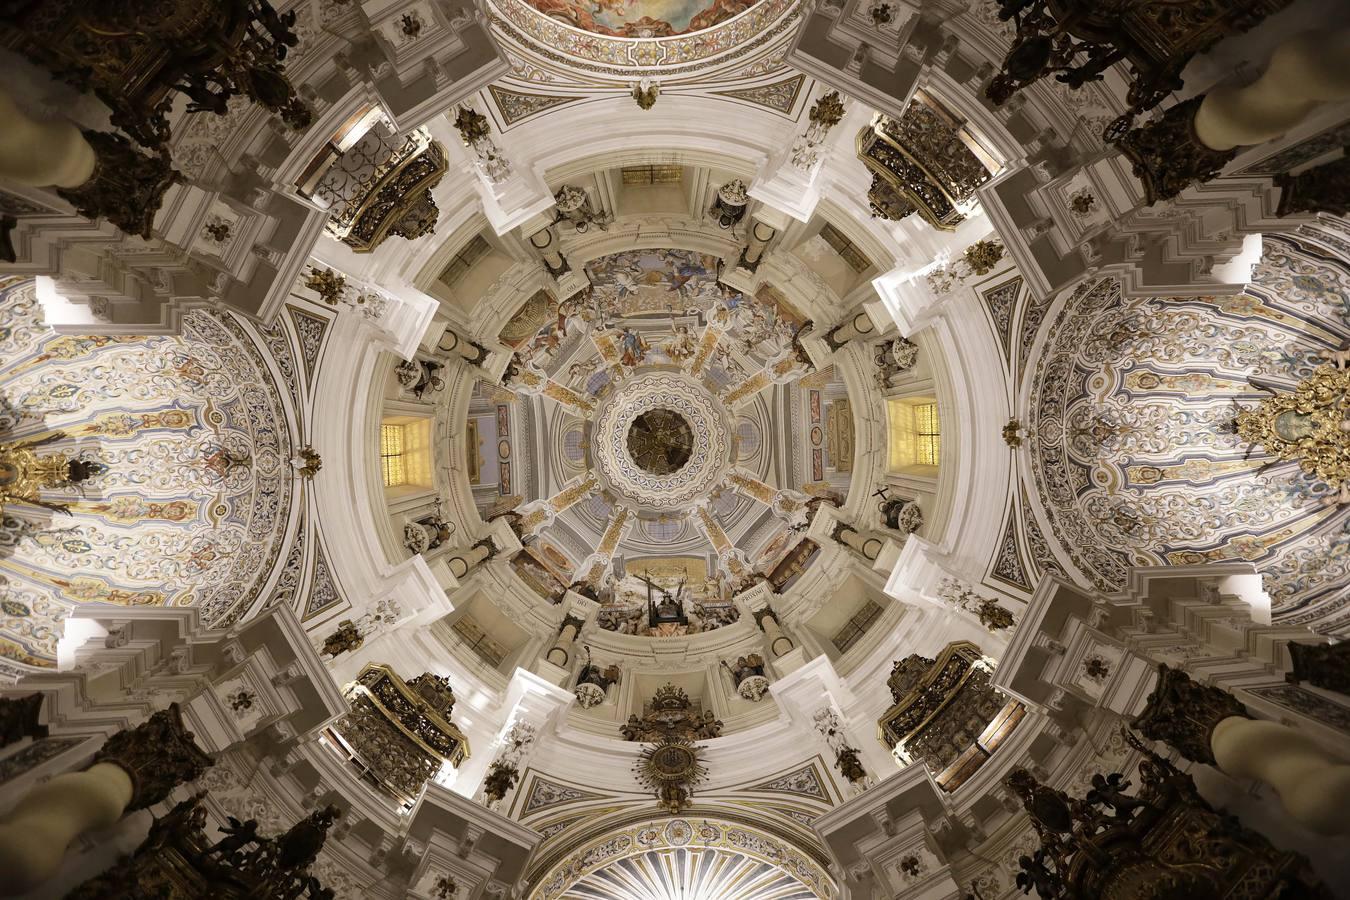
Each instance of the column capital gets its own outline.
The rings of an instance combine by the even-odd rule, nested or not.
[[[175,702],[166,709],[157,712],[138,727],[113,734],[94,757],[93,764],[105,762],[115,764],[130,776],[133,786],[133,796],[126,809],[132,811],[146,808],[167,799],[175,787],[197,779],[208,768],[214,764],[213,758],[196,745],[192,733],[185,729],[179,705]]]
[[[1166,743],[1190,761],[1216,765],[1216,759],[1211,746],[1211,737],[1220,722],[1231,717],[1251,718],[1243,704],[1227,691],[1194,681],[1186,672],[1159,664],[1157,684],[1148,698],[1146,707],[1133,721],[1133,726],[1148,739]]]

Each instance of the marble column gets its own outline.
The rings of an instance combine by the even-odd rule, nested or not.
[[[442,353],[462,359],[470,365],[480,365],[489,356],[489,352],[479,344],[461,336],[451,328],[447,327],[438,341],[437,348]]]
[[[1220,151],[1263,143],[1287,132],[1311,113],[1318,105],[1350,98],[1350,27],[1338,30],[1310,31],[1291,38],[1275,50],[1265,71],[1256,81],[1244,86],[1235,84],[1221,85],[1206,93],[1194,117],[1195,134],[1201,143],[1213,150]]]
[[[864,310],[860,310],[854,315],[835,327],[825,334],[824,339],[833,352],[853,340],[875,336],[877,329],[868,313]]]
[[[83,832],[112,826],[124,815],[164,801],[176,786],[197,779],[214,761],[194,743],[192,734],[185,729],[177,703],[138,726],[112,735],[95,756],[93,764],[83,771],[59,775],[33,789],[0,820],[0,894],[13,895],[32,890],[57,872],[70,843]]]
[[[94,149],[78,127],[67,121],[39,121],[27,115],[4,89],[0,89],[0,120],[6,124],[0,131],[0,178],[6,178],[21,184],[72,188],[86,183],[93,176],[96,162]]]
[[[458,579],[463,579],[469,571],[492,556],[495,549],[494,542],[490,538],[477,542],[469,547],[454,551],[447,555],[446,564],[451,573]]]
[[[756,271],[769,242],[777,235],[777,229],[771,225],[761,220],[756,216],[752,220],[749,231],[748,242],[741,254],[739,261],[739,266],[751,272]]]
[[[776,658],[784,655],[795,648],[793,640],[784,633],[776,615],[772,608],[766,606],[753,612],[756,622],[767,637],[771,652]]]
[[[556,278],[570,271],[570,266],[560,251],[560,246],[555,226],[550,225],[535,232],[529,236],[528,240],[538,253],[550,274]]]
[[[1240,701],[1223,689],[1195,682],[1183,671],[1160,664],[1158,682],[1145,708],[1132,723],[1146,738],[1165,742],[1190,761],[1211,765],[1235,778],[1253,778],[1270,785],[1280,798],[1287,815],[1315,833],[1327,835],[1350,835],[1350,821],[1344,814],[1350,806],[1350,765],[1329,753],[1305,733],[1275,721],[1252,719]]]
[[[564,618],[556,640],[546,655],[547,661],[561,668],[566,668],[570,661],[572,648],[583,624],[583,620],[569,615]]]
[[[840,522],[836,527],[833,534],[834,539],[857,552],[870,562],[876,561],[885,543],[884,537],[874,532],[861,532],[849,525]]]

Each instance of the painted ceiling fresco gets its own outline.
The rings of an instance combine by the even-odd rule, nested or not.
[[[815,900],[816,894],[780,867],[739,854],[694,847],[653,850],[608,864],[587,876],[562,894],[561,900]]]
[[[609,631],[653,637],[698,634],[737,621],[730,598],[737,584],[752,572],[768,574],[797,546],[812,502],[842,500],[848,489],[853,459],[853,420],[845,386],[832,366],[817,373],[805,359],[795,338],[806,320],[782,295],[767,286],[749,298],[718,284],[716,258],[686,249],[631,250],[593,260],[586,268],[595,288],[561,304],[542,291],[524,302],[498,335],[516,353],[503,385],[482,385],[471,402],[467,454],[476,502],[485,518],[512,508],[532,524],[526,549],[512,562],[520,578],[540,595],[557,603],[569,586],[588,585],[603,604],[598,623]],[[690,446],[674,472],[645,472],[634,453],[628,422],[648,407],[675,410],[694,427]]]
[[[1279,460],[1240,438],[1233,425],[1239,409],[1252,410],[1271,393],[1287,393],[1350,341],[1350,244],[1339,234],[1307,230],[1297,236],[1265,238],[1263,257],[1246,292],[1235,297],[1123,298],[1118,283],[1109,279],[1083,285],[1058,315],[1032,385],[1029,423],[1033,478],[1054,530],[1072,561],[1101,589],[1122,588],[1127,566],[1249,560],[1264,574],[1276,621],[1313,625],[1327,633],[1350,634],[1350,504],[1338,503],[1328,484],[1302,472],[1296,460]]]
[[[28,666],[52,667],[65,615],[77,603],[198,606],[208,624],[228,625],[248,610],[279,560],[295,497],[286,401],[272,375],[253,329],[231,315],[197,311],[184,316],[181,337],[88,338],[57,335],[41,325],[34,281],[11,279],[0,281],[0,445],[41,442],[38,453],[62,452],[88,460],[100,473],[76,486],[45,491],[42,501],[67,507],[64,512],[24,503],[7,503],[0,526],[0,658]]]
[[[680,818],[643,822],[607,832],[573,847],[538,878],[534,896],[540,900],[761,900],[808,900],[835,895],[836,889],[827,872],[800,848],[766,832],[708,817],[696,821]]]
[[[644,38],[674,36],[711,28],[752,7],[756,0],[638,0],[529,0],[530,4],[545,15],[578,28],[605,36]]]

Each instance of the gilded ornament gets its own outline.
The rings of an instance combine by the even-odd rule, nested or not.
[[[132,798],[126,808],[128,812],[146,808],[167,799],[175,787],[195,780],[215,762],[212,757],[200,749],[183,723],[180,706],[175,702],[166,709],[155,712],[149,719],[137,727],[116,733],[109,738],[95,755],[92,764],[114,763],[131,777],[133,788]]]
[[[1297,684],[1306,681],[1313,686],[1340,693],[1350,695],[1350,641],[1342,640],[1333,644],[1314,644],[1290,641],[1288,648],[1293,670],[1286,675],[1288,683]]]
[[[447,679],[427,672],[406,682],[387,665],[369,662],[345,691],[352,710],[333,727],[348,753],[367,769],[385,790],[405,803],[410,803],[445,762],[456,768],[469,754],[468,740],[450,718],[456,700]]]
[[[257,699],[257,695],[246,689],[241,689],[228,695],[226,699],[232,711],[238,713],[247,711],[253,707]]]
[[[1214,766],[1216,762],[1209,740],[1220,721],[1233,717],[1250,718],[1243,704],[1227,691],[1195,681],[1184,671],[1160,664],[1158,668],[1158,679],[1144,709],[1133,719],[1132,726],[1148,739],[1166,743],[1178,751],[1185,759]]]
[[[1020,856],[1016,884],[1024,894],[1034,889],[1041,900],[1147,900],[1196,897],[1295,897],[1328,900],[1333,896],[1318,880],[1304,856],[1274,847],[1265,837],[1243,826],[1234,816],[1216,812],[1201,796],[1192,778],[1126,732],[1126,741],[1140,756],[1137,791],[1121,772],[1092,774],[1090,789],[1080,799],[1042,783],[1025,769],[1015,768],[1004,781],[1028,813],[1040,846],[1032,854]]]
[[[6,44],[80,90],[94,93],[111,111],[110,122],[144,146],[164,150],[170,138],[168,118],[177,92],[187,95],[187,111],[226,115],[230,99],[241,94],[276,113],[292,128],[306,128],[313,117],[285,76],[282,62],[299,40],[294,28],[298,17],[294,9],[280,14],[265,0],[223,3],[207,0],[168,3],[161,0],[125,0],[115,3],[86,3],[79,0],[36,0],[8,7],[5,20]],[[161,159],[167,170],[166,152]]]
[[[1294,176],[1287,172],[1276,176],[1273,183],[1282,190],[1276,215],[1282,217],[1287,215],[1324,213],[1339,216],[1350,214],[1350,148],[1342,148],[1342,155],[1336,159],[1305,170]]]
[[[631,94],[640,109],[645,110],[651,109],[654,105],[660,92],[660,84],[653,80],[645,78],[634,84],[631,90]]]
[[[344,293],[346,285],[346,278],[329,267],[322,270],[312,266],[305,280],[305,286],[313,290],[318,294],[321,301],[330,306],[336,306],[340,301]]]
[[[519,777],[519,770],[513,765],[500,761],[494,761],[484,781],[484,795],[490,804],[499,803],[515,785]]]
[[[899,120],[880,114],[858,134],[856,145],[857,155],[874,176],[868,199],[875,214],[895,221],[917,210],[933,227],[946,231],[953,231],[966,218],[960,207],[973,197],[975,191],[993,176],[966,144],[960,128],[946,112],[919,99],[911,100]]]
[[[1138,128],[1132,128],[1111,142],[1131,161],[1133,174],[1139,178],[1144,188],[1146,201],[1149,205],[1173,198],[1195,183],[1208,181],[1216,177],[1224,166],[1238,155],[1239,147],[1217,152],[1201,143],[1194,130],[1194,117],[1205,95],[1201,95],[1170,107],[1158,118]]]
[[[181,174],[172,168],[167,153],[145,155],[136,150],[122,135],[84,130],[83,135],[94,151],[95,163],[90,179],[75,187],[56,187],[56,193],[74,206],[78,214],[90,219],[106,218],[110,223],[128,234],[147,239],[151,237],[153,221],[169,188],[182,180]]]
[[[979,276],[986,275],[995,268],[1004,255],[1004,248],[999,240],[980,240],[966,248],[962,256],[974,275]]]
[[[310,872],[327,840],[328,832],[342,811],[331,805],[296,822],[285,833],[271,837],[261,836],[257,819],[241,820],[229,815],[218,829],[221,836],[214,841],[205,834],[207,812],[201,803],[207,792],[201,791],[174,806],[165,816],[153,819],[148,835],[134,854],[123,858],[103,873],[92,878],[67,895],[68,900],[120,900],[130,897],[164,900],[244,900],[249,897],[288,900],[332,898],[333,894]]]
[[[694,436],[688,422],[677,413],[668,409],[658,407],[639,414],[630,425],[626,440],[626,447],[635,464],[644,471],[657,475],[666,475],[679,471],[689,460],[693,452]]]
[[[1071,194],[1069,198],[1069,209],[1076,216],[1081,218],[1089,215],[1096,208],[1096,198],[1088,188],[1084,187]]]
[[[998,19],[1015,22],[1016,35],[999,71],[986,87],[986,96],[996,104],[1003,104],[1017,91],[1053,73],[1056,80],[1075,89],[1101,78],[1117,62],[1127,62],[1130,74],[1126,96],[1127,112],[1108,128],[1107,140],[1114,139],[1138,113],[1148,110],[1182,87],[1181,74],[1192,57],[1204,52],[1227,35],[1245,31],[1288,4],[1291,0],[1244,0],[1217,4],[1214,0],[1169,0],[1165,14],[1152,4],[1104,4],[1070,0],[998,0]]]
[[[333,657],[345,652],[353,652],[364,644],[364,636],[353,620],[342,620],[338,625],[337,630],[325,638],[322,646],[321,653],[328,656]]]
[[[72,458],[62,451],[40,456],[35,448],[64,437],[60,432],[41,440],[16,444],[0,444],[0,511],[7,504],[21,503],[39,506],[56,512],[69,513],[65,504],[42,500],[41,493],[45,490],[77,485],[107,471],[103,464],[82,458]]]
[[[1350,502],[1350,369],[1342,362],[1321,364],[1290,393],[1279,393],[1263,401],[1254,409],[1240,411],[1236,417],[1236,432],[1243,441],[1260,446],[1269,454],[1279,459],[1296,461],[1304,473],[1331,486],[1339,502]]]
[[[203,233],[211,240],[216,243],[223,243],[229,238],[231,231],[229,224],[217,217],[203,226]]]
[[[454,124],[466,146],[472,146],[477,142],[490,136],[491,132],[486,116],[467,106],[460,106]]]
[[[413,241],[433,232],[440,213],[431,192],[440,182],[448,169],[448,162],[443,146],[423,129],[418,129],[378,165],[372,173],[362,180],[361,187],[332,218],[326,228],[358,253],[372,252],[390,235]]]
[[[976,645],[964,641],[950,643],[934,660],[915,654],[895,663],[888,684],[895,702],[878,721],[879,734],[900,761],[925,763],[942,789],[951,792],[972,775],[979,764],[968,753],[978,743],[982,758],[995,751],[1011,734],[1026,713],[1020,703],[1001,694],[991,683],[991,671]]]
[[[296,457],[291,460],[292,467],[296,469],[298,475],[307,480],[311,479],[322,469],[322,461],[320,455],[311,447],[307,446],[298,450]]]
[[[945,578],[940,582],[938,596],[954,607],[975,614],[985,628],[992,632],[1004,630],[1016,623],[1013,614],[993,599],[979,595],[970,588],[954,578]]]
[[[45,695],[41,693],[34,693],[19,697],[0,697],[0,748],[28,737],[40,739],[46,736],[48,729],[46,725],[39,724],[39,718]]]
[[[808,115],[810,123],[829,129],[840,122],[844,114],[844,106],[841,96],[838,91],[832,90],[820,96],[813,105]]]
[[[689,805],[694,787],[706,777],[707,771],[700,758],[702,750],[685,737],[672,736],[644,749],[634,768],[634,773],[640,783],[655,793],[659,802],[671,815],[677,815]]]
[[[720,737],[723,724],[711,710],[700,711],[692,702],[685,691],[671,684],[667,684],[657,689],[653,698],[645,707],[643,716],[631,715],[628,720],[620,729],[625,740],[637,742],[652,742],[677,737],[692,741]]]

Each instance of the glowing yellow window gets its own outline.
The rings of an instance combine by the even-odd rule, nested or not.
[[[405,449],[405,425],[382,424],[381,429],[380,453],[383,480],[385,487],[403,485],[409,481],[404,457]]]
[[[916,441],[916,462],[921,465],[938,465],[940,456],[941,444],[940,425],[937,405],[933,403],[925,403],[913,407],[915,437]]]

